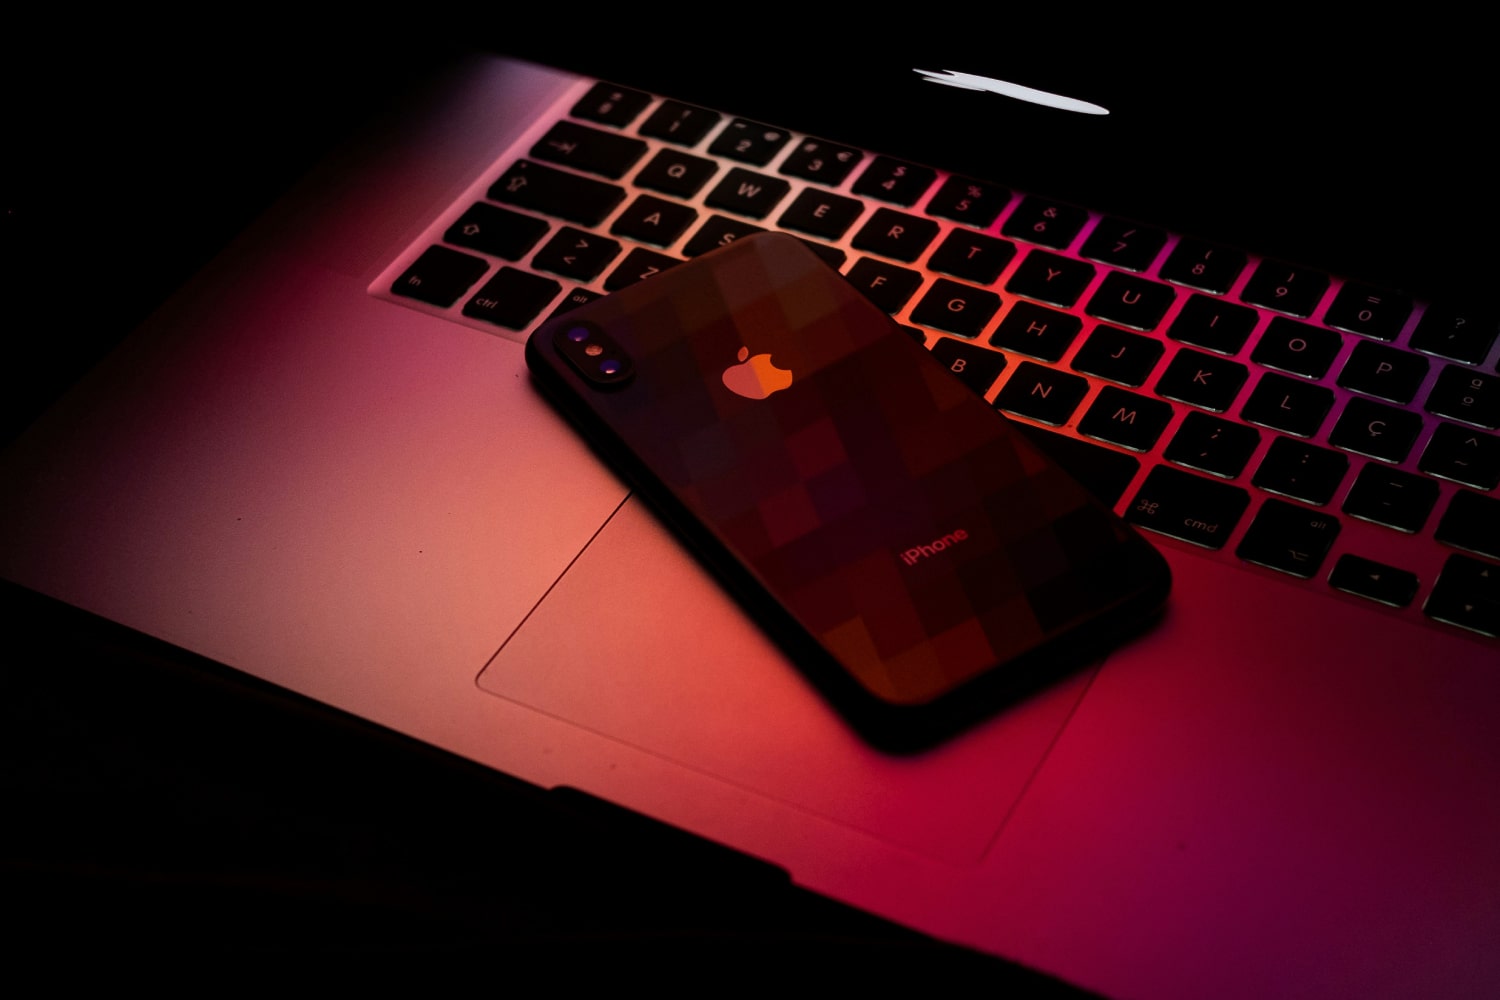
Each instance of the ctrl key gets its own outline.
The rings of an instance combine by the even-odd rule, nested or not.
[[[1166,466],[1159,466],[1151,471],[1142,487],[1125,512],[1126,520],[1135,525],[1211,549],[1222,548],[1248,505],[1248,495],[1245,490],[1225,483],[1212,481]]]
[[[1423,608],[1428,617],[1493,637],[1500,636],[1500,566],[1454,553],[1449,557]]]

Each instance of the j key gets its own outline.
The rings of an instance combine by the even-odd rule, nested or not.
[[[1053,370],[1031,362],[1022,362],[996,397],[995,404],[999,408],[1052,425],[1062,425],[1067,421],[1088,390],[1088,382],[1081,377]]]
[[[1339,590],[1394,607],[1407,607],[1416,595],[1419,585],[1418,577],[1412,573],[1352,554],[1345,554],[1338,560],[1329,576],[1329,584]]]
[[[1299,317],[1311,316],[1330,285],[1330,277],[1325,273],[1270,260],[1261,262],[1241,293],[1241,298],[1247,302]]]
[[[779,218],[778,225],[830,240],[839,239],[865,209],[862,202],[813,188],[806,188]]]
[[[624,199],[624,190],[616,186],[524,160],[514,163],[488,191],[488,197],[492,200],[554,216],[582,225],[596,226]]]
[[[1216,412],[1223,412],[1230,406],[1248,376],[1246,367],[1221,357],[1184,349],[1180,349],[1156,384],[1156,391],[1160,395]]]
[[[732,120],[712,143],[709,148],[710,153],[724,156],[743,162],[758,166],[766,165],[790,138],[786,131],[742,118]]]
[[[1286,438],[1278,437],[1273,441],[1252,480],[1254,485],[1265,490],[1321,506],[1331,501],[1348,470],[1350,463],[1348,457],[1342,453]]]
[[[610,274],[604,282],[604,288],[608,291],[613,292],[653,276],[681,262],[680,260],[643,248],[634,248],[627,256]]]
[[[1401,330],[1412,309],[1412,300],[1406,296],[1368,286],[1350,283],[1345,284],[1328,309],[1324,319],[1331,326],[1384,341],[1393,340]]]
[[[733,168],[706,197],[706,203],[711,207],[724,209],[754,218],[764,218],[787,193],[790,189],[788,182],[739,168]]]
[[[544,220],[499,208],[485,203],[477,203],[469,208],[445,233],[443,241],[512,261],[520,260],[547,232],[550,227]]]
[[[1337,447],[1394,463],[1404,460],[1422,429],[1422,418],[1417,414],[1356,397],[1351,399],[1330,434],[1329,442]]]
[[[1343,510],[1353,516],[1410,533],[1420,530],[1437,501],[1440,491],[1436,482],[1375,463],[1367,463],[1356,478],[1343,502]]]
[[[940,226],[932,220],[910,215],[886,208],[879,208],[853,238],[852,243],[855,248],[906,262],[915,261],[937,235]]]
[[[611,234],[662,247],[670,246],[696,219],[698,213],[685,205],[668,201],[649,195],[640,195],[622,211],[610,228]]]
[[[947,337],[939,337],[932,346],[931,353],[946,365],[950,371],[978,394],[982,396],[993,386],[994,382],[1006,365],[1006,359],[1000,352],[987,349],[971,343]]]
[[[1418,462],[1421,471],[1483,490],[1493,490],[1500,485],[1500,438],[1454,424],[1440,423]]]
[[[1088,212],[1083,209],[1029,195],[1017,206],[1002,228],[1003,235],[1058,249],[1066,248],[1088,220]]]
[[[1195,294],[1189,298],[1168,330],[1168,335],[1174,339],[1226,355],[1234,355],[1240,350],[1255,326],[1258,316],[1255,310],[1206,296]]]
[[[928,213],[963,223],[976,228],[986,228],[994,222],[1011,198],[1010,192],[994,185],[954,175],[946,180],[926,206]]]
[[[1261,507],[1236,550],[1236,554],[1242,559],[1304,579],[1309,578],[1318,570],[1339,533],[1340,525],[1336,517],[1274,499],[1267,499]]]
[[[1073,305],[1095,277],[1095,269],[1087,263],[1039,250],[1031,250],[1012,274],[1006,285],[1008,291],[1047,303],[1065,307]]]
[[[532,258],[535,267],[582,281],[593,280],[620,251],[620,244],[614,240],[570,227],[564,227]]]
[[[558,282],[510,267],[502,267],[465,305],[462,311],[465,316],[482,320],[514,330],[523,330],[563,288]]]
[[[1078,425],[1081,434],[1140,452],[1148,451],[1153,447],[1172,418],[1173,412],[1171,405],[1160,400],[1128,392],[1113,386],[1104,386]]]
[[[1153,469],[1125,512],[1126,519],[1136,525],[1212,549],[1223,548],[1249,503],[1247,491],[1226,483],[1210,480],[1163,465]]]
[[[489,264],[485,260],[440,246],[434,246],[427,249],[393,284],[392,293],[443,307],[451,306],[462,295],[488,270]]]
[[[1226,478],[1234,478],[1241,473],[1260,442],[1260,434],[1252,428],[1195,411],[1187,414],[1181,426],[1164,452],[1164,456],[1174,463]]]
[[[716,215],[710,217],[688,242],[683,250],[684,255],[690,258],[698,256],[743,237],[765,231],[762,227],[745,222]]]
[[[1272,373],[1265,373],[1240,411],[1245,420],[1302,437],[1310,437],[1318,430],[1335,400],[1333,391],[1322,385],[1308,383]]]
[[[1500,567],[1456,554],[1449,557],[1439,578],[1422,611],[1429,617],[1489,636],[1500,636]]]
[[[1060,360],[1082,327],[1082,321],[1074,315],[1060,312],[1019,300],[1012,307],[990,338],[990,345],[1054,362]]]
[[[1164,347],[1159,340],[1100,324],[1074,356],[1071,367],[1075,370],[1098,376],[1125,385],[1135,387],[1142,385],[1164,352]]]
[[[1339,385],[1352,390],[1398,403],[1408,403],[1414,398],[1428,371],[1428,362],[1420,356],[1368,341],[1359,341],[1355,346],[1337,379]]]
[[[648,150],[647,144],[640,140],[564,121],[555,124],[529,151],[534,159],[563,164],[580,170],[619,180]]]
[[[1500,499],[1487,497],[1460,489],[1454,495],[1435,532],[1437,539],[1446,544],[1482,554],[1491,558],[1500,559]]]
[[[1086,305],[1086,310],[1090,315],[1132,328],[1151,331],[1156,327],[1175,300],[1175,292],[1168,286],[1117,271],[1110,271]]]
[[[1280,317],[1274,317],[1261,336],[1251,356],[1256,363],[1309,378],[1321,378],[1328,370],[1343,344],[1340,336],[1332,331]]]
[[[911,312],[912,322],[972,338],[980,332],[999,308],[1001,300],[998,294],[969,285],[965,285],[939,277]]]
[[[1160,277],[1170,282],[1218,294],[1226,293],[1243,270],[1248,258],[1243,252],[1184,238],[1178,243],[1160,270]]]
[[[722,118],[719,114],[702,108],[667,99],[640,126],[640,134],[688,146],[694,145],[708,133]]]
[[[717,171],[718,167],[713,161],[693,156],[677,150],[661,149],[637,174],[635,180],[639,186],[682,198],[692,197]]]
[[[876,156],[854,184],[852,193],[869,196],[888,202],[904,206],[912,205],[926,192],[937,176],[933,169],[883,156]]]
[[[1016,423],[1016,427],[1100,501],[1111,507],[1118,503],[1141,467],[1138,459],[1115,450],[1024,423]]]
[[[781,173],[831,186],[839,185],[863,158],[864,154],[856,149],[810,138],[803,141],[790,153],[781,168]]]
[[[619,127],[629,124],[652,100],[648,94],[603,82],[593,86],[590,90],[573,108],[571,114],[576,117]]]
[[[995,281],[1016,253],[1015,245],[1007,241],[956,227],[944,239],[930,256],[928,263],[931,268],[979,284],[989,284]]]
[[[1450,364],[1440,374],[1426,402],[1426,409],[1433,413],[1489,429],[1500,428],[1500,375],[1488,374]]]
[[[1500,322],[1495,317],[1460,309],[1453,309],[1432,305],[1426,309],[1411,338],[1410,345],[1415,350],[1453,360],[1475,364],[1482,363],[1500,331]]]
[[[1136,272],[1147,271],[1166,242],[1166,234],[1160,230],[1109,217],[1103,217],[1080,249],[1082,255],[1091,259]]]
[[[846,276],[847,280],[869,300],[879,308],[892,315],[902,308],[922,283],[921,273],[869,258],[863,257],[857,260]]]

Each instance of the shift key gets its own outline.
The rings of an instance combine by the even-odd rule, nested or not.
[[[1126,519],[1136,525],[1212,549],[1222,549],[1248,505],[1248,495],[1245,490],[1225,483],[1213,481],[1166,466],[1160,466],[1151,471],[1142,487],[1125,512]]]

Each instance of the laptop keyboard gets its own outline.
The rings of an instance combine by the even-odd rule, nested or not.
[[[372,292],[517,340],[549,317],[751,233],[777,228],[798,237],[1133,524],[1215,559],[1432,625],[1500,636],[1500,320],[1491,315],[1435,304],[1041,197],[613,85],[583,83],[382,274]]]

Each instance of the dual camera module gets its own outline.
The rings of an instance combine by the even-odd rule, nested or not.
[[[560,324],[552,337],[555,348],[574,368],[585,379],[599,387],[615,387],[627,382],[633,374],[633,366],[628,355],[597,325],[585,321]]]

